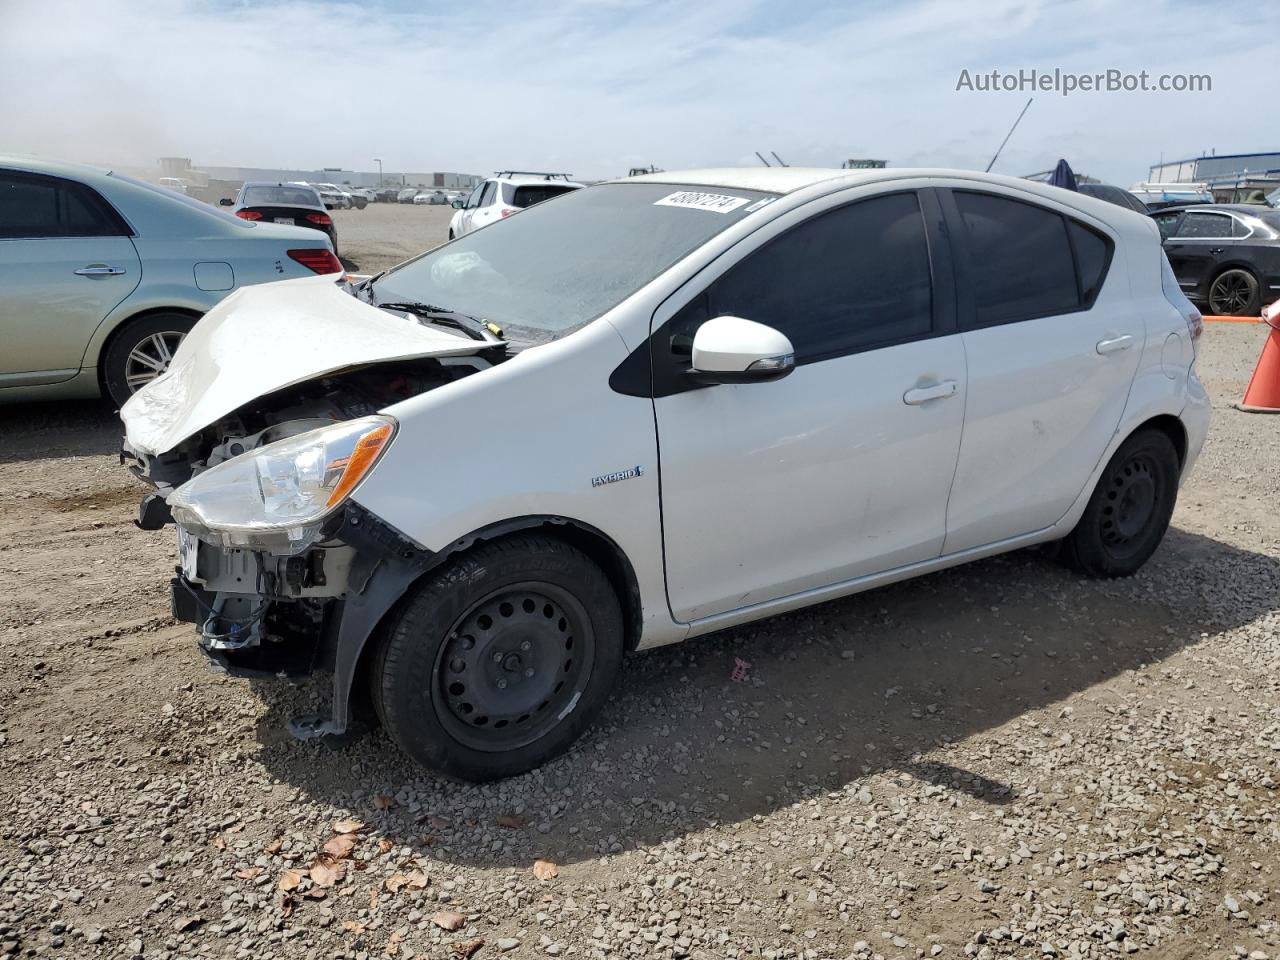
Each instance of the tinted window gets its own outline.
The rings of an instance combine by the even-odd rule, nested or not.
[[[1019,321],[1073,311],[1080,306],[1074,263],[1064,218],[1057,213],[1031,204],[992,195],[958,191],[953,194],[967,232],[968,264],[975,300],[975,325],[982,326]]]
[[[18,174],[0,173],[0,238],[90,237],[122,234],[124,230],[93,191],[80,184],[55,178]]]
[[[1090,304],[1101,287],[1111,255],[1111,244],[1109,240],[1093,230],[1073,220],[1067,220],[1071,243],[1075,253],[1077,271],[1079,275],[1080,294],[1083,303]]]
[[[545,184],[518,186],[511,184],[503,184],[504,202],[519,208],[526,208],[542,201],[571,191],[575,188],[564,185]]]
[[[1167,239],[1172,236],[1175,230],[1180,214],[1175,212],[1163,214],[1154,217],[1160,232],[1162,239]]]
[[[1231,218],[1223,214],[1199,212],[1189,212],[1184,218],[1177,232],[1178,238],[1225,238],[1231,236]]]
[[[791,339],[799,363],[927,335],[932,329],[931,273],[923,218],[915,193],[902,193],[865,200],[822,214],[798,226],[741,261],[710,288],[707,304],[709,316],[736,315],[775,327]]]
[[[321,202],[317,192],[309,188],[290,186],[253,186],[245,188],[242,204],[246,206],[266,205],[307,206],[320,206]]]
[[[491,204],[497,187],[496,182],[490,182],[486,183],[482,194],[478,203],[479,206],[487,206]]]

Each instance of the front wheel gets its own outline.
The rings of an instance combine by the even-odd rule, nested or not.
[[[1063,558],[1075,569],[1091,577],[1112,578],[1132,575],[1150,558],[1166,533],[1176,501],[1180,464],[1174,445],[1163,431],[1145,428],[1128,438],[1120,447],[1107,465],[1079,522],[1063,544]]]
[[[552,537],[524,535],[480,545],[415,587],[395,616],[371,672],[374,700],[385,729],[406,754],[427,768],[461,779],[485,782],[526,772],[570,748],[605,703],[619,671],[623,649],[622,613],[614,588],[599,567],[579,550]]]
[[[179,345],[196,322],[192,316],[176,313],[160,313],[149,315],[129,322],[115,334],[102,360],[102,381],[107,393],[116,406],[121,406],[135,392],[166,371]]]
[[[1261,305],[1259,281],[1248,270],[1237,268],[1227,270],[1217,276],[1211,285],[1208,299],[1210,311],[1213,315],[1230,316],[1258,316]]]

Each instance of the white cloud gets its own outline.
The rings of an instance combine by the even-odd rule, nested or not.
[[[372,167],[372,156],[383,156],[388,169],[485,171],[505,166],[566,169],[583,176],[613,175],[647,162],[667,167],[756,162],[752,151],[777,150],[788,162],[832,165],[849,156],[879,156],[897,164],[984,166],[1028,94],[957,93],[959,71],[1022,68],[1211,73],[1215,88],[1209,94],[1039,94],[996,169],[1016,174],[1049,167],[1064,155],[1079,169],[1127,185],[1161,156],[1274,148],[1258,110],[1273,67],[1266,44],[1280,22],[1280,9],[1155,0],[1122,4],[1091,0],[996,0],[983,4],[931,0],[833,5],[732,0],[689,3],[556,0],[517,10],[501,2],[397,9],[317,0],[259,3],[170,0],[97,0],[89,13],[83,0],[0,0],[0,148],[80,159],[148,163],[159,155],[182,154],[210,164]]]

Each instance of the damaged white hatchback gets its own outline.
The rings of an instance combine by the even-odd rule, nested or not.
[[[1150,219],[1086,196],[1022,180],[953,171],[771,169],[661,173],[583,189],[435,249],[374,278],[354,283],[318,277],[243,289],[209,312],[182,344],[170,369],[123,406],[126,460],[157,489],[140,506],[141,527],[177,526],[179,566],[171,588],[175,617],[196,624],[202,650],[231,673],[332,673],[332,697],[316,715],[292,721],[299,736],[344,733],[365,702],[402,749],[426,766],[460,778],[489,779],[523,772],[568,748],[606,702],[624,655],[1038,542],[1060,541],[1065,559],[1093,577],[1132,574],[1155,551],[1207,429],[1208,401],[1193,369],[1201,319],[1177,288]]]

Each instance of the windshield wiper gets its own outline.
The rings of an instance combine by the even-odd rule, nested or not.
[[[394,310],[410,313],[430,323],[457,328],[474,339],[489,342],[502,342],[502,329],[494,324],[472,316],[429,304],[407,301],[405,302],[375,302],[374,305],[381,309]]]

